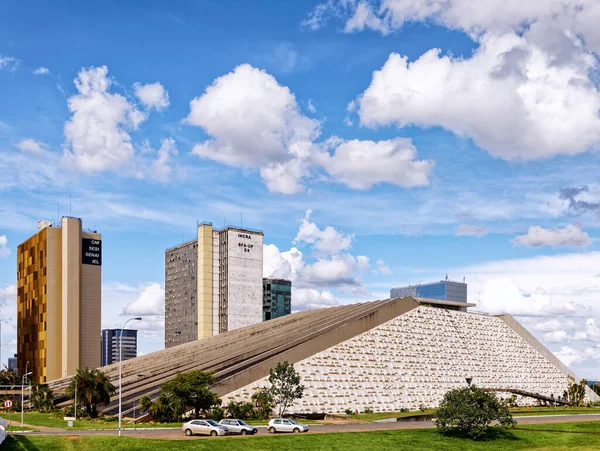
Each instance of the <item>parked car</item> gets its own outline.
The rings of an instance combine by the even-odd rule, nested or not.
[[[201,434],[215,436],[221,436],[226,435],[230,432],[227,427],[219,424],[212,420],[200,420],[196,419],[187,422],[182,425],[182,430],[187,436],[191,436],[195,434]]]
[[[238,419],[224,419],[219,422],[220,425],[226,426],[231,434],[235,433],[238,434],[245,435],[249,434],[252,435],[258,432],[257,428],[249,425],[242,420]]]
[[[308,432],[309,429],[307,425],[305,425],[298,423],[293,420],[289,419],[275,418],[277,419],[271,419],[268,424],[268,429],[271,434],[278,432],[294,432],[292,433]]]

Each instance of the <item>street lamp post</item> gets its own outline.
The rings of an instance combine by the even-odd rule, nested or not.
[[[140,317],[135,317],[129,319],[124,323],[119,336],[119,412],[118,417],[119,415],[118,435],[121,436],[122,426],[121,428],[122,418],[122,334],[128,322],[133,321],[139,321],[143,319]]]
[[[24,426],[24,382],[27,377],[28,376],[32,374],[32,372],[27,372],[29,361],[27,361],[26,366],[26,371],[24,375],[23,373],[22,380],[22,385],[21,389],[22,389],[21,410],[21,427],[23,430]]]

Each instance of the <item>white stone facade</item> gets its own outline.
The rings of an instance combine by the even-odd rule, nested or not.
[[[262,289],[263,263],[263,235],[250,232],[232,229],[227,231],[227,303],[228,331],[262,322],[262,306],[263,302]]]
[[[472,378],[472,383],[480,387],[505,389],[512,388],[545,395],[560,396],[568,386],[569,378],[530,345],[500,318],[496,317],[421,306],[386,323],[295,364],[305,386],[305,396],[291,408],[291,412],[313,412],[342,413],[347,409],[363,411],[368,408],[378,411],[397,411],[403,408],[437,407],[446,391],[467,386],[466,378]],[[269,386],[266,377],[241,389],[222,397],[225,404],[232,400],[247,401],[256,389]]]

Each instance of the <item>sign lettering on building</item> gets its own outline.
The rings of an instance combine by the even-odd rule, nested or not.
[[[102,245],[101,240],[82,238],[82,264],[94,265],[101,266],[102,254]]]

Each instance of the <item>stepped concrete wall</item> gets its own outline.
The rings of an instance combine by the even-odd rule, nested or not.
[[[570,378],[575,375],[510,316],[498,317],[420,306],[385,323],[296,363],[295,367],[301,375],[305,390],[304,398],[291,407],[291,412],[316,412],[341,413],[348,409],[363,411],[368,408],[378,411],[397,411],[403,408],[437,407],[446,391],[467,386],[466,378],[471,378],[473,384],[481,387],[506,389],[512,388],[545,395],[558,397],[567,389]],[[255,390],[270,386],[266,377],[222,397],[224,404],[232,400],[247,401]],[[531,398],[518,398],[523,403],[534,403]]]

